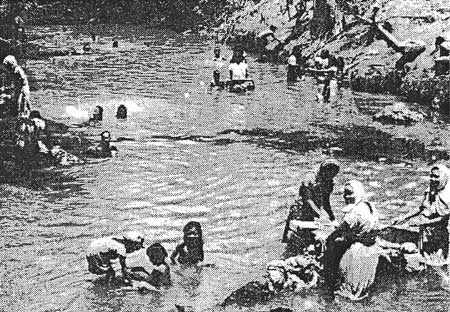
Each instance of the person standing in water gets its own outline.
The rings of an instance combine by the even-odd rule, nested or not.
[[[111,139],[111,135],[109,131],[104,131],[99,135],[101,136],[101,140],[99,144],[97,146],[93,147],[89,147],[86,153],[88,156],[93,157],[103,158],[110,157],[115,157],[117,153],[117,149],[115,146],[111,146],[110,143]]]
[[[189,221],[185,226],[183,230],[184,235],[183,242],[177,245],[175,249],[170,258],[173,264],[179,263],[180,264],[197,264],[204,260],[202,229],[200,223],[196,221]]]
[[[314,221],[322,215],[322,210],[326,212],[330,221],[337,226],[337,221],[331,208],[330,199],[331,194],[334,188],[334,180],[340,169],[339,163],[334,159],[327,159],[321,163],[315,174],[310,174],[301,184],[299,191],[299,195],[300,199],[293,205],[290,208],[289,214],[287,218],[284,232],[282,242],[289,243],[290,220],[310,221]],[[304,252],[310,245],[314,245],[317,241],[315,235],[311,229],[302,229],[294,233],[298,235],[298,242],[293,246],[288,245],[287,251],[289,255],[295,255]],[[296,247],[294,251],[289,249]]]
[[[319,92],[318,96],[319,100],[323,100],[325,103],[329,102],[331,92],[330,87],[331,80],[333,73],[331,68],[334,64],[333,59],[328,50],[325,49],[321,51],[319,56],[315,58],[315,66],[317,70],[322,71],[318,75],[317,79],[319,83]]]
[[[297,81],[298,78],[302,79],[304,74],[303,72],[304,68],[303,67],[303,59],[301,51],[300,46],[295,46],[292,50],[292,51],[288,59],[287,78],[287,82],[293,82]]]
[[[230,76],[230,80],[244,80],[248,78],[248,66],[246,62],[245,61],[244,52],[242,49],[238,48],[233,52],[233,55],[230,62],[229,68]]]
[[[23,117],[27,117],[30,111],[30,90],[27,77],[24,71],[18,64],[16,59],[13,55],[9,55],[4,58],[3,64],[6,70],[7,76],[7,84],[4,89],[10,94],[6,98],[7,100],[8,112],[7,114],[12,117],[22,116]]]
[[[143,248],[144,237],[140,232],[134,231],[130,231],[121,236],[115,236],[100,238],[92,241],[86,255],[86,257],[88,264],[88,271],[93,274],[100,275],[106,275],[107,281],[111,281],[115,276],[116,273],[112,265],[112,260],[118,260],[120,264],[123,278],[127,281],[128,275],[126,263],[126,258],[129,254],[142,248]]]
[[[224,61],[226,60],[222,57],[221,56],[221,52],[220,47],[216,46],[214,50],[214,57],[213,62],[214,64],[213,79],[211,83],[211,87],[220,87],[221,81],[220,83],[220,78],[221,72],[225,64]]]

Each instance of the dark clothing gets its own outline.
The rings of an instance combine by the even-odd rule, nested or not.
[[[167,287],[171,286],[170,269],[168,265],[164,262],[165,268],[164,272],[156,269],[152,270],[152,272],[147,272],[144,268],[140,267],[131,268],[130,271],[129,276],[132,280],[143,281],[148,283],[156,288]]]
[[[372,246],[375,242],[375,232],[362,233],[358,227],[350,228],[348,224],[345,222],[340,226],[327,238],[325,246],[325,252],[323,258],[323,266],[325,286],[331,291],[337,289],[340,283],[339,276],[339,268],[341,259],[345,253],[354,243],[359,242],[367,246]]]
[[[111,251],[107,253],[101,253],[94,255],[90,255],[86,256],[86,257],[88,264],[88,271],[93,274],[100,275],[106,274],[110,275],[114,275],[115,273],[114,269],[112,267],[111,260],[119,257],[120,256],[112,251]]]
[[[176,260],[181,264],[196,264],[204,260],[203,242],[199,241],[198,243],[193,246],[189,246],[184,242],[178,245],[174,251],[171,256],[172,261]]]
[[[297,81],[298,73],[298,66],[294,65],[288,65],[287,70],[287,81],[289,82],[293,82]]]
[[[441,248],[444,256],[447,257],[448,253],[449,239],[449,234],[447,229],[449,220],[449,216],[443,219],[443,220],[432,225],[422,226],[420,228],[420,234],[419,247],[422,253],[426,252],[429,254],[437,252]]]
[[[332,211],[329,198],[333,190],[334,186],[334,182],[324,182],[315,183],[310,183],[306,186],[304,182],[300,187],[299,192],[301,199],[295,202],[290,208],[289,214],[286,223],[282,241],[284,243],[288,243],[288,235],[290,223],[291,220],[312,221],[320,217],[316,211],[311,206],[308,200],[311,200],[317,205],[315,206],[320,207],[326,211],[331,221],[336,220]],[[309,229],[300,229],[295,232],[294,238],[288,245],[288,254],[298,254],[311,245],[315,245],[317,241],[314,232]]]

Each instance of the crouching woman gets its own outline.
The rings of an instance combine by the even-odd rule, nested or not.
[[[338,289],[346,285],[348,294],[346,296],[352,299],[358,299],[363,297],[366,293],[367,289],[372,283],[375,277],[376,266],[378,261],[373,261],[373,257],[370,256],[372,252],[370,246],[375,245],[375,236],[373,230],[375,230],[378,224],[378,213],[372,204],[366,200],[364,188],[361,182],[353,180],[346,183],[344,189],[345,213],[343,221],[327,239],[323,261],[324,279],[326,289],[332,294]]]

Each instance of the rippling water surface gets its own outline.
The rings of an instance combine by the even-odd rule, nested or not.
[[[299,129],[316,129],[316,125],[339,119],[341,115],[358,110],[354,96],[345,90],[333,104],[325,105],[313,101],[317,89],[312,79],[288,88],[285,82],[285,66],[256,63],[249,57],[250,69],[258,89],[251,94],[239,95],[222,92],[207,93],[204,84],[210,81],[213,43],[197,37],[154,31],[134,44],[121,40],[119,50],[108,49],[109,40],[98,54],[27,62],[26,68],[36,89],[32,94],[34,105],[46,116],[67,123],[80,122],[66,115],[66,107],[71,104],[81,110],[101,104],[105,109],[102,127],[76,129],[93,137],[105,129],[112,132],[113,138],[126,137],[134,140],[117,142],[120,157],[104,161],[90,161],[85,165],[59,170],[68,180],[63,184],[51,183],[40,191],[13,186],[1,186],[1,256],[0,311],[171,311],[175,303],[192,306],[196,312],[214,307],[231,292],[251,280],[261,279],[266,262],[280,257],[283,250],[280,240],[288,205],[295,199],[299,182],[304,174],[319,164],[326,157],[318,152],[301,153],[265,147],[248,141],[243,135],[228,131],[259,128],[286,132]],[[159,241],[171,252],[182,236],[182,225],[191,220],[199,220],[204,227],[206,263],[215,265],[197,272],[172,266],[173,288],[154,294],[103,287],[87,270],[84,254],[91,239],[137,228],[145,233],[148,242]],[[332,304],[325,304],[314,291],[278,298],[266,305],[240,309],[252,311],[266,311],[275,306],[290,306],[298,310],[323,311],[405,311],[417,310],[444,311],[450,302],[435,275],[421,275],[377,288],[370,298],[357,304],[340,299]],[[341,159],[342,169],[332,201],[337,211],[341,205],[341,185],[346,179],[357,178],[363,180],[385,219],[414,206],[426,183],[423,163],[413,163],[410,167]],[[116,107],[124,103],[129,109],[129,117],[125,122],[114,119]]]

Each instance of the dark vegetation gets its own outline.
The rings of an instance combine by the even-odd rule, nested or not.
[[[178,30],[207,27],[213,26],[223,22],[227,15],[240,7],[245,1],[211,0],[80,0],[76,1],[66,0],[9,0],[3,2],[2,25],[13,25],[15,16],[20,16],[29,25],[66,24],[84,24],[88,23],[117,24],[127,23],[132,24],[146,24],[153,26],[169,27]],[[11,30],[3,27],[1,36],[11,38]]]

